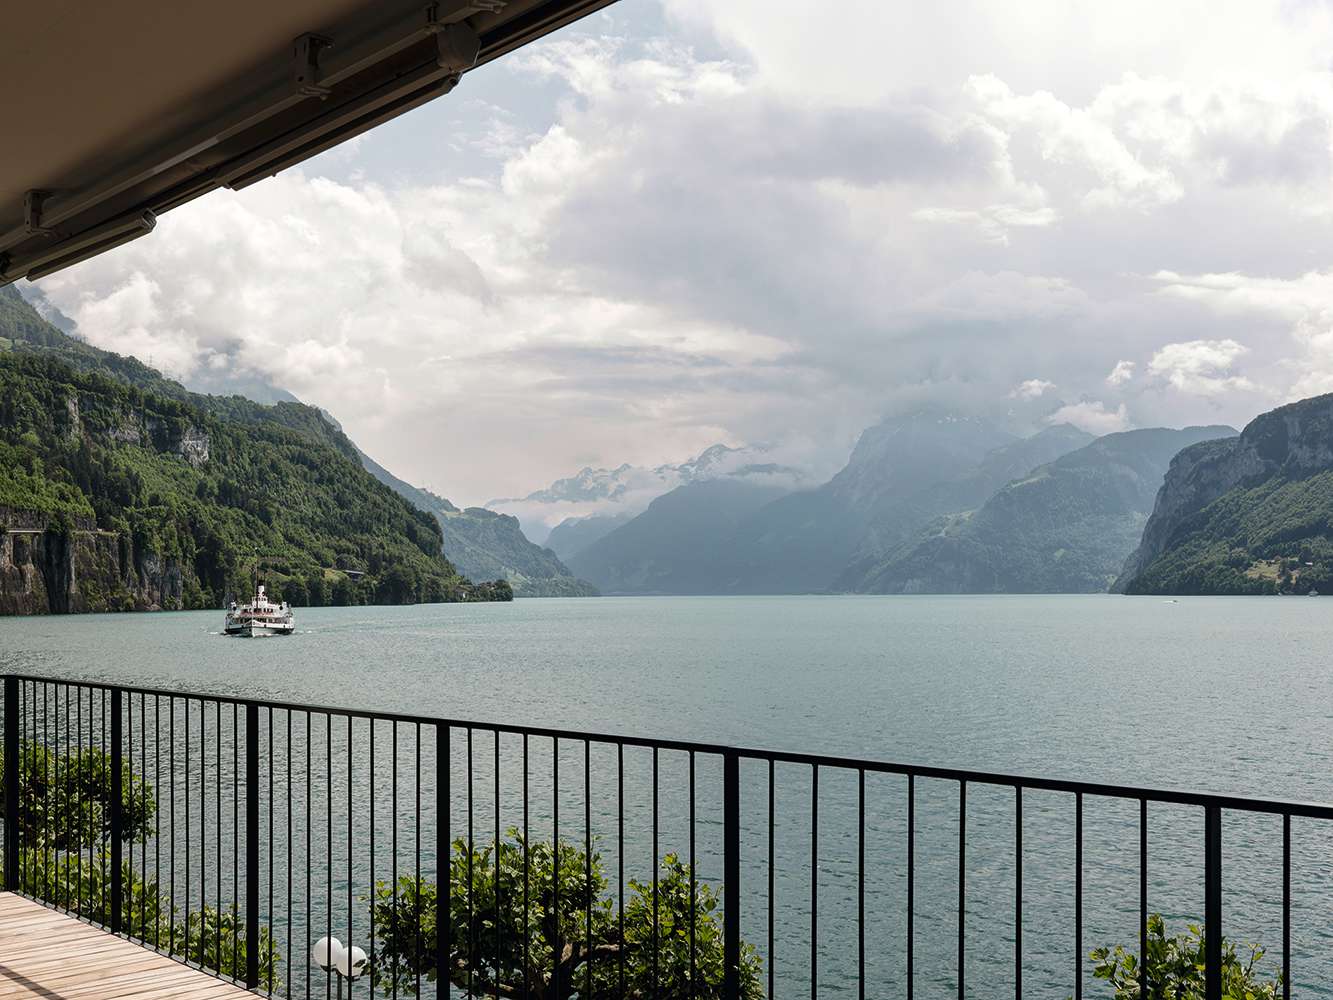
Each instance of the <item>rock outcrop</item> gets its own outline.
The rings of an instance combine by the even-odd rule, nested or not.
[[[1157,559],[1174,547],[1194,516],[1234,490],[1250,488],[1273,479],[1299,480],[1333,469],[1333,393],[1286,405],[1255,418],[1238,437],[1204,442],[1182,450],[1171,462],[1137,550],[1128,558],[1113,589],[1122,592]]]
[[[44,515],[0,509],[0,615],[21,615],[142,610],[171,610],[183,607],[187,571],[177,560],[135,551],[129,539],[117,533],[98,530],[90,520],[80,519],[52,525]]]

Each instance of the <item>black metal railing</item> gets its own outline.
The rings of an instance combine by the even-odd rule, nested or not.
[[[345,983],[353,993],[465,995],[621,996],[872,995],[987,997],[1064,990],[1080,1000],[1088,986],[1085,887],[1089,873],[1119,878],[1137,867],[1137,900],[1100,893],[1095,904],[1136,923],[1140,957],[1148,952],[1150,894],[1202,862],[1205,996],[1221,1000],[1223,967],[1224,818],[1241,813],[1232,844],[1234,862],[1280,895],[1280,995],[1292,995],[1292,820],[1333,821],[1329,805],[898,764],[873,760],[313,706],[7,674],[4,678],[4,886],[266,995],[308,997],[344,988],[306,958],[319,936],[366,940],[372,977]],[[551,845],[553,932],[546,969],[537,971],[528,932],[537,841]],[[522,940],[504,943],[502,845],[511,826],[521,850],[522,895]],[[666,927],[663,851],[678,853],[688,889],[687,926]],[[714,980],[703,968],[711,919],[702,886],[719,887],[721,972]],[[414,941],[387,956],[385,914],[412,913]],[[1098,811],[1097,861],[1086,856],[1085,812],[1104,800],[1129,806],[1109,819]],[[627,892],[651,907],[648,938],[633,943],[627,928]],[[561,864],[584,865],[581,898],[562,895]],[[1160,855],[1150,884],[1150,808],[1162,810]],[[493,914],[478,914],[484,889],[475,863],[493,863]],[[606,964],[596,967],[594,929],[605,906]],[[956,859],[922,846],[923,836],[956,840]],[[1150,963],[1138,962],[1141,996],[1155,995]],[[1013,875],[1011,899],[993,886],[1004,866]],[[1263,860],[1280,824],[1280,867]],[[1060,871],[1025,882],[1024,863]],[[652,877],[634,882],[627,873],[646,861]],[[893,819],[867,816],[892,799]],[[634,954],[647,964],[642,975],[625,969]],[[922,916],[956,898],[953,914]],[[688,962],[672,964],[672,947],[686,948]],[[1050,918],[1060,900],[1073,914]],[[467,947],[455,953],[462,919]],[[593,890],[605,855],[605,885]]]

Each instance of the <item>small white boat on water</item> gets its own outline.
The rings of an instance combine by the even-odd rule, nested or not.
[[[245,637],[256,637],[293,634],[295,628],[293,612],[289,604],[272,602],[267,598],[264,585],[257,585],[256,593],[250,602],[242,604],[233,601],[227,611],[224,626],[224,634]]]

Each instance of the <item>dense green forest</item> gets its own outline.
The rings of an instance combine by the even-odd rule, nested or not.
[[[1297,480],[1270,479],[1250,487],[1232,490],[1185,520],[1177,530],[1175,543],[1129,584],[1128,593],[1223,594],[1267,594],[1289,592],[1333,593],[1333,469]]]
[[[1256,417],[1237,438],[1184,450],[1173,463],[1139,549],[1128,561],[1120,583],[1125,592],[1140,594],[1216,594],[1333,593],[1333,410],[1333,394],[1292,403]]]
[[[121,561],[167,563],[180,567],[180,607],[217,607],[228,594],[245,594],[258,559],[273,593],[296,604],[400,603],[508,598],[508,584],[471,584],[441,554],[442,537],[435,519],[413,507],[362,470],[354,446],[316,410],[294,402],[265,406],[242,398],[195,395],[136,361],[101,351],[68,337],[40,318],[11,288],[0,289],[0,527],[36,526],[60,533],[112,532],[121,548]],[[132,593],[84,593],[87,606],[113,608],[134,606]],[[84,577],[82,586],[116,590],[115,580]]]

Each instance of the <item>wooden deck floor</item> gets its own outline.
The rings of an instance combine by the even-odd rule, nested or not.
[[[254,999],[252,994],[27,899],[8,893],[0,893],[0,1000],[138,1000],[144,998],[177,998],[181,1000]]]

